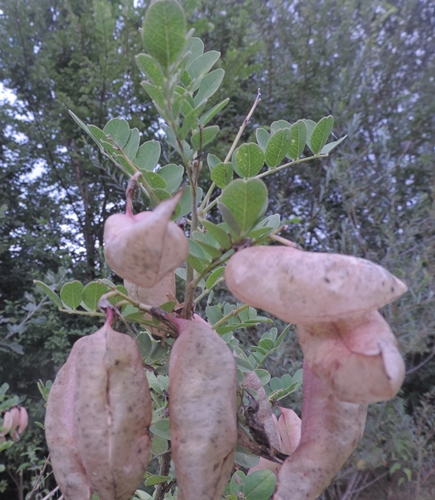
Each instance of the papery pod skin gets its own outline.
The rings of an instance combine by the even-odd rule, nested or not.
[[[24,432],[28,425],[28,414],[25,408],[21,406],[19,407],[20,417],[18,432],[20,434]]]
[[[270,247],[256,246],[237,251],[229,260],[225,272],[226,281],[229,289],[238,299],[251,306],[264,310],[289,323],[299,324],[336,320],[351,317],[356,317],[367,311],[380,308],[401,295],[407,290],[406,285],[383,268],[367,260],[346,255],[306,252],[291,247],[275,246]]]
[[[11,431],[13,424],[13,415],[9,412],[11,411],[6,411],[3,416],[3,421],[2,425],[3,429],[0,434],[1,438],[2,437],[6,435]]]
[[[388,324],[378,311],[371,311],[363,316],[329,323],[320,323],[297,326],[297,333],[307,363],[315,374],[325,380],[336,396],[345,401],[357,403],[372,403],[392,399],[397,393],[402,385],[405,374],[405,364],[398,350],[397,341]]]
[[[188,241],[182,230],[175,223],[170,220],[182,194],[180,191],[172,198],[161,202],[154,211],[142,212],[135,215],[128,210],[126,214],[116,214],[111,216],[106,220],[104,228],[105,256],[107,262],[111,269],[121,277],[141,287],[148,288],[153,287],[169,273],[181,265],[187,258],[189,250]]]
[[[86,342],[79,344],[76,366],[76,380],[74,413],[79,453],[96,494],[100,500],[130,500],[141,481],[147,466],[150,454],[150,444],[149,429],[152,417],[152,403],[140,353],[134,340],[127,335],[114,331],[107,320],[105,325],[95,333],[85,338]]]
[[[280,442],[275,425],[274,417],[269,399],[258,375],[254,372],[244,373],[244,375],[242,386],[247,389],[252,389],[257,393],[259,406],[257,417],[258,422],[264,426],[264,430],[269,440],[270,445],[281,452]]]
[[[301,432],[302,424],[301,420],[293,410],[287,408],[279,407],[281,414],[278,420],[278,430],[281,440],[282,445],[281,451],[289,456],[294,453],[298,446],[301,438]]]
[[[86,344],[86,336],[75,343],[67,360],[58,373],[49,393],[45,419],[45,432],[50,455],[50,460],[56,481],[66,500],[89,500],[92,495],[92,487],[77,449],[77,442],[74,418],[74,400],[76,380],[76,362],[79,349],[82,344]]]
[[[174,462],[178,488],[177,500],[220,500],[232,469],[237,438],[236,400],[237,386],[236,365],[232,354],[226,344],[215,331],[200,322],[174,319],[179,331],[179,336],[176,340],[172,349],[169,366],[169,396],[172,457]]]
[[[367,406],[344,402],[338,399],[328,388],[324,382],[313,374],[305,362],[304,365],[302,424],[302,431],[300,444],[292,455],[286,459],[279,472],[277,486],[273,500],[315,500],[331,482],[357,445],[363,433],[367,410]]]

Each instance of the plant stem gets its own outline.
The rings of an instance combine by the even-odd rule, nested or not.
[[[248,303],[243,305],[234,309],[231,311],[212,326],[211,328],[215,330],[220,326],[226,323],[230,318],[235,316],[239,314],[241,312],[249,307]]]
[[[254,178],[258,179],[271,175],[279,171],[291,166],[313,160],[318,159],[325,158],[329,156],[328,154],[319,154],[307,157],[298,159],[292,161],[275,168],[267,170],[267,171],[259,174]]]
[[[254,112],[258,104],[261,100],[261,94],[260,89],[258,89],[256,98],[251,108],[239,129],[239,130],[230,148],[224,161],[224,163],[228,163],[231,158],[234,151],[239,141],[241,136]],[[201,211],[207,211],[212,207],[205,209],[213,191],[216,185],[213,181],[199,209]]]

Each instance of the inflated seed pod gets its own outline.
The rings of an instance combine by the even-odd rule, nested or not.
[[[116,214],[111,216],[106,220],[104,228],[105,256],[108,264],[114,272],[123,278],[141,287],[148,288],[153,287],[169,273],[173,271],[185,261],[189,252],[187,239],[182,231],[175,223],[170,220],[183,192],[179,192],[172,198],[161,202],[154,210],[133,214],[130,203],[127,203],[127,209],[125,214]]]
[[[296,450],[290,457],[286,459],[279,472],[276,491],[273,500],[315,500],[330,483],[358,444],[364,429],[367,410],[367,406],[344,402],[338,399],[320,378],[316,377],[304,362],[302,421],[301,440]]]
[[[388,324],[378,311],[371,311],[357,318],[350,318],[328,323],[316,323],[301,325],[297,325],[297,333],[305,358],[306,363],[317,376],[323,378],[337,397],[345,401],[357,403],[372,403],[391,399],[396,395],[402,384],[405,373],[405,365],[397,346],[397,341]]]
[[[345,255],[307,252],[290,247],[275,246],[255,246],[238,251],[229,259],[225,272],[226,281],[229,289],[237,298],[247,304],[264,310],[287,322],[298,324],[333,321],[354,316],[359,316],[366,311],[378,309],[403,294],[407,289],[404,283],[383,268],[367,260]]]
[[[76,372],[76,382],[74,400],[74,412],[78,451],[92,485],[100,500],[129,500],[143,478],[150,455],[150,445],[149,428],[152,417],[152,403],[140,353],[134,340],[127,335],[114,331],[110,325],[110,315],[103,327],[95,333],[85,338],[77,349]]]
[[[233,355],[219,335],[209,327],[197,321],[174,319],[179,331],[179,336],[175,342],[171,353],[169,367],[169,389],[170,421],[172,452],[178,488],[178,500],[219,500],[225,488],[232,468],[237,437],[236,400],[237,384],[236,367]]]
[[[299,444],[301,437],[301,420],[297,414],[292,410],[287,408],[279,407],[281,414],[278,420],[278,430],[281,440],[282,446],[281,451],[290,456],[295,451]]]
[[[78,352],[82,344],[86,344],[86,336],[75,343],[67,360],[58,373],[49,394],[45,419],[45,433],[50,454],[50,458],[55,478],[66,500],[89,500],[92,495],[92,487],[78,451],[74,415],[74,401],[76,381],[76,364]]]

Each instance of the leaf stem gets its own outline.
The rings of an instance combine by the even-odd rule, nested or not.
[[[229,313],[223,317],[211,327],[211,328],[215,330],[220,326],[226,323],[230,318],[235,316],[239,314],[241,312],[251,306],[247,305],[249,304],[245,304],[241,306],[238,306],[240,307],[234,309]]]
[[[229,162],[236,147],[245,129],[255,110],[257,106],[261,100],[261,92],[259,87],[258,89],[256,98],[251,108],[246,117],[242,123],[236,136],[230,148],[224,161],[225,164]],[[211,207],[206,209],[207,204],[216,185],[213,181],[199,209],[201,211],[208,211]]]

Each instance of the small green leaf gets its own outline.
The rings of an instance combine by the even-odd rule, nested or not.
[[[306,144],[307,138],[307,128],[305,123],[302,119],[292,125],[291,132],[292,135],[291,140],[291,144],[289,149],[289,153],[290,158],[294,159],[298,159],[303,152]]]
[[[167,476],[153,475],[146,479],[145,484],[145,486],[152,486],[165,482],[169,479],[169,476]]]
[[[401,469],[401,464],[398,462],[396,462],[390,469],[390,474],[392,474],[398,470]]]
[[[75,310],[80,304],[82,300],[82,294],[84,287],[79,281],[76,280],[71,282],[64,284],[60,292],[61,299],[65,305]]]
[[[179,218],[191,213],[192,209],[192,205],[191,190],[188,188],[184,190],[184,192],[179,203],[180,209],[180,213],[176,216]],[[200,203],[203,195],[203,191],[201,187],[197,187],[196,196],[196,206]]]
[[[74,113],[70,110],[69,109],[69,113],[70,115],[73,119],[85,132],[89,134],[89,130],[87,125]]]
[[[185,46],[185,53],[186,53],[190,52],[190,56],[186,66],[188,68],[190,63],[194,61],[203,54],[204,50],[204,45],[201,39],[197,37],[191,37],[187,42]]]
[[[347,135],[346,135],[341,138],[335,141],[333,141],[327,144],[321,149],[320,154],[328,154],[334,149],[342,142],[347,138]]]
[[[222,189],[230,183],[233,179],[233,167],[231,163],[220,163],[215,166],[211,172],[211,179],[218,187]]]
[[[174,191],[178,189],[182,181],[183,176],[184,172],[184,168],[182,166],[174,164],[168,164],[157,171],[158,175],[160,175],[166,182],[166,190],[172,194]]]
[[[199,118],[199,120],[202,126],[204,126],[217,114],[226,106],[229,101],[229,97],[225,99],[206,112]]]
[[[236,448],[235,457],[234,461],[243,467],[248,469],[255,466],[259,464],[259,458],[251,453],[247,450],[239,445],[237,445]]]
[[[276,483],[276,475],[271,471],[266,469],[255,471],[247,476],[244,485],[243,493],[246,500],[268,500],[273,494]]]
[[[103,131],[118,147],[122,149],[126,145],[130,135],[130,129],[128,124],[126,120],[118,118],[114,118],[109,121],[104,128]]]
[[[93,125],[89,125],[88,127],[90,135],[104,153],[105,152],[110,155],[112,155],[118,151],[113,143],[102,130],[97,127]]]
[[[261,369],[256,369],[255,372],[259,378],[263,386],[270,382],[271,377],[270,374],[267,370]]]
[[[232,233],[239,238],[243,238],[253,227],[257,221],[264,213],[267,207],[268,199],[268,195],[266,186],[260,179],[251,179],[247,180],[237,179],[227,185],[223,191],[218,206]]]
[[[231,241],[230,237],[226,231],[219,226],[212,223],[212,222],[205,220],[201,220],[201,223],[219,244],[221,249],[227,249],[231,248]]]
[[[257,128],[256,133],[256,137],[258,145],[259,145],[263,152],[267,151],[266,150],[267,144],[270,138],[270,135],[265,129],[261,128]]]
[[[325,117],[320,120],[315,127],[312,133],[310,143],[310,149],[314,154],[318,154],[326,144],[333,127],[334,123],[334,118],[330,115],[327,117]]]
[[[96,282],[92,282],[87,284],[83,290],[82,295],[82,300],[86,307],[87,307],[92,311],[96,311],[98,306],[98,302],[102,296],[110,290],[104,285]]]
[[[206,281],[206,287],[207,289],[211,289],[222,275],[225,269],[224,265],[223,267],[219,267],[212,272],[209,276]]]
[[[223,163],[221,161],[216,155],[212,154],[208,154],[207,157],[207,163],[211,172],[219,163]]]
[[[169,420],[167,417],[166,419],[162,419],[158,421],[151,425],[150,430],[153,434],[168,440],[172,439],[171,438],[170,433],[170,429]]]
[[[222,253],[219,249],[212,245],[203,241],[197,241],[197,242],[207,254],[208,254],[214,259],[221,257]]]
[[[412,475],[412,473],[410,469],[408,468],[404,468],[403,471],[406,474],[408,481],[411,481]]]
[[[198,151],[201,145],[203,149],[203,147],[213,141],[219,131],[219,126],[215,125],[214,126],[210,126],[203,129],[194,133],[191,138],[191,143],[194,151]]]
[[[159,111],[163,111],[165,107],[165,98],[163,93],[159,88],[149,82],[143,81],[141,83],[142,88],[145,90],[149,97],[153,100]]]
[[[312,132],[316,126],[316,122],[312,121],[314,120],[306,119],[301,120],[304,122],[306,126],[307,132],[306,144],[310,147],[311,141]]]
[[[160,68],[151,56],[147,54],[142,53],[135,56],[136,63],[139,68],[148,79],[157,87],[162,88],[163,84],[164,76]]]
[[[34,284],[36,285],[43,290],[46,295],[60,308],[62,308],[62,302],[58,295],[52,290],[49,286],[42,282],[37,280],[34,280]]]
[[[208,320],[211,325],[215,324],[222,319],[224,315],[220,309],[218,307],[214,306],[207,306],[206,309],[206,315]]]
[[[207,262],[211,260],[210,255],[205,252],[205,251],[199,243],[194,240],[190,239],[188,240],[189,246],[189,254],[197,259]]]
[[[288,121],[284,120],[277,120],[279,121],[275,121],[271,124],[270,131],[271,129],[271,134],[273,134],[278,130],[288,128],[286,129],[291,129],[292,126]]]
[[[210,71],[210,70],[220,57],[220,52],[212,50],[203,54],[191,62],[189,64],[187,68],[190,75],[193,81],[203,76]],[[192,89],[195,90],[195,88]]]
[[[143,41],[146,51],[159,63],[165,68],[174,62],[185,47],[186,21],[183,9],[177,1],[173,0],[156,0],[148,9],[144,20],[142,34]]]
[[[206,75],[202,80],[199,88],[197,93],[194,98],[194,103],[196,108],[208,100],[218,89],[223,79],[225,73],[223,69],[219,68]]]
[[[289,150],[291,143],[291,129],[287,128],[283,128],[276,131],[270,138],[267,144],[265,155],[265,160],[269,168],[274,168],[278,166],[286,155]]]
[[[166,190],[166,182],[163,177],[162,177],[157,173],[150,171],[143,171],[143,176],[153,189],[157,189]],[[163,198],[166,199],[168,198]]]
[[[126,145],[124,146],[123,151],[126,156],[131,160],[133,161],[138,151],[140,140],[139,131],[137,128],[133,128],[130,133],[130,136]]]
[[[263,167],[264,161],[264,154],[261,148],[256,143],[247,143],[238,148],[235,153],[235,161],[234,168],[237,174],[241,177],[253,177],[259,173]]]
[[[160,143],[156,141],[152,140],[146,142],[141,145],[133,162],[138,169],[142,171],[152,171],[156,166],[158,162],[160,157],[161,151]]]

